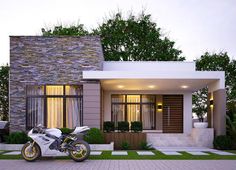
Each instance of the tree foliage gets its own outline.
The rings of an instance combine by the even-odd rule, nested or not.
[[[52,29],[47,29],[43,28],[41,29],[43,36],[65,36],[63,35],[72,36],[80,36],[87,35],[89,34],[87,30],[85,29],[83,24],[78,24],[74,26],[73,25],[71,26],[61,26],[63,25],[56,26]]]
[[[126,18],[123,17],[121,13],[117,13],[109,19],[105,20],[101,25],[89,32],[85,30],[82,24],[78,24],[77,26],[63,27],[62,25],[56,26],[52,29],[46,29],[42,28],[42,33],[44,36],[65,35],[73,35],[77,36],[86,35],[99,35],[101,38],[101,42],[103,47],[104,55],[105,60],[110,61],[182,61],[186,59],[184,57],[180,56],[182,52],[174,47],[175,43],[166,37],[161,34],[161,29],[157,27],[156,23],[151,20],[151,16],[143,13],[139,16],[135,16],[131,14]]]
[[[7,65],[5,66],[1,66],[0,69],[0,120],[8,120],[9,104],[9,94],[8,96],[9,88],[9,66]]]
[[[236,62],[235,60],[231,60],[226,52],[215,53],[211,53],[207,52],[206,53],[196,60],[196,67],[198,71],[225,71],[225,82],[227,97],[227,103],[236,101]],[[199,115],[206,113],[207,90],[207,89],[208,88],[204,88],[204,89],[198,91],[193,94],[193,111],[197,114],[201,114]]]

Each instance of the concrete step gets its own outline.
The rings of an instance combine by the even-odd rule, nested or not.
[[[148,133],[147,136],[147,142],[153,146],[160,147],[189,147],[196,146],[196,145],[191,135],[181,134],[168,134]]]

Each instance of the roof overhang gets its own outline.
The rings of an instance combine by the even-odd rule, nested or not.
[[[100,80],[103,88],[106,90],[149,90],[172,91],[192,91],[192,92],[210,85],[216,83],[218,88],[224,88],[225,84],[224,83],[224,71],[200,71],[178,72],[148,72],[134,71],[136,72],[128,71],[83,71],[83,79],[90,80]]]

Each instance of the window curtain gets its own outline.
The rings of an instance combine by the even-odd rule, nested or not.
[[[127,120],[129,122],[136,121],[140,121],[140,104],[128,104],[127,107],[127,117],[128,115]]]
[[[81,110],[80,99],[78,98],[67,98],[66,101],[66,113],[67,119],[66,117],[67,122],[66,123],[66,127],[70,128],[74,128],[75,127],[80,126],[80,108]],[[67,86],[66,89],[66,94],[73,95],[78,95],[79,93],[78,88],[77,88],[73,86]]]
[[[124,121],[125,119],[125,105],[123,104],[113,104],[112,106],[113,120],[115,122],[115,126],[119,125],[116,123],[119,121]]]
[[[31,128],[40,124],[44,125],[44,99],[39,97],[29,97],[27,100],[27,127]],[[28,87],[27,88],[27,94],[29,95],[33,95],[37,96],[39,95],[43,95],[43,86],[30,86]]]
[[[154,128],[154,107],[153,105],[143,104],[142,107],[142,116],[143,128],[146,129],[150,129]]]
[[[47,124],[48,128],[62,128],[63,126],[63,98],[59,98],[55,97],[56,98],[47,98]],[[49,95],[63,95],[63,86],[46,86],[46,94]]]

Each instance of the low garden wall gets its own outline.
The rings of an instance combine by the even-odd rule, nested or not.
[[[122,143],[126,142],[130,145],[130,149],[140,149],[140,146],[142,142],[146,142],[146,133],[138,133],[120,132],[112,132],[108,133],[104,133],[104,135],[105,143],[109,143],[114,142],[114,148],[117,149],[122,149]]]

